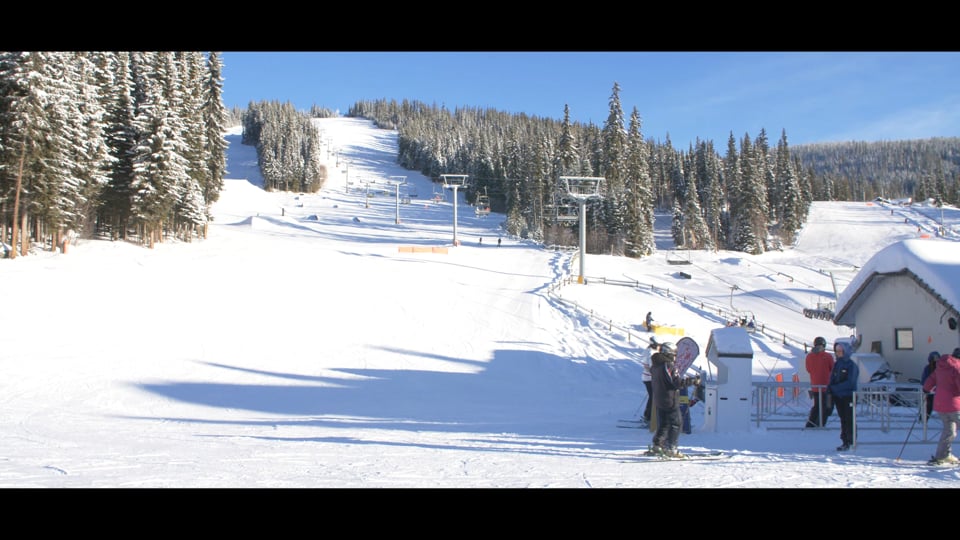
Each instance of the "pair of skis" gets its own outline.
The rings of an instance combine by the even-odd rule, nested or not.
[[[649,429],[649,423],[642,419],[617,419],[617,428],[642,429]]]
[[[683,457],[673,457],[661,455],[646,455],[644,452],[636,455],[631,455],[627,461],[708,461],[719,460],[731,457],[731,455],[722,451],[715,450],[705,451],[687,451],[681,450]]]

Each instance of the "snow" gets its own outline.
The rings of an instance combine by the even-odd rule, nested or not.
[[[752,315],[765,330],[750,334],[754,382],[803,372],[803,346],[820,334],[830,340],[849,336],[851,328],[801,316],[802,309],[834,299],[880,249],[939,227],[939,208],[841,202],[816,203],[796,247],[755,256],[734,252],[684,252],[671,249],[668,216],[658,216],[658,254],[642,260],[588,254],[583,262],[587,284],[577,283],[580,265],[574,251],[548,249],[501,232],[502,215],[477,216],[459,194],[456,247],[450,190],[435,204],[430,180],[395,165],[396,134],[359,119],[319,119],[323,134],[349,163],[336,166],[336,151],[329,153],[330,181],[318,194],[263,192],[253,150],[229,134],[228,179],[206,241],[167,242],[150,249],[123,242],[80,240],[65,255],[43,251],[0,263],[0,324],[5,338],[0,346],[0,487],[13,488],[871,488],[955,487],[960,471],[932,469],[922,464],[934,451],[939,420],[922,430],[863,431],[856,450],[842,454],[836,415],[824,430],[801,430],[802,418],[781,427],[751,422],[748,432],[705,431],[703,404],[693,407],[694,432],[680,436],[682,449],[727,451],[729,459],[648,463],[635,458],[651,442],[648,430],[616,428],[617,419],[637,417],[645,402],[641,363],[650,335],[640,327],[645,313],[695,339],[703,352],[694,365],[708,371],[707,343],[734,313]],[[386,179],[404,175],[420,196],[399,206]],[[347,174],[352,182],[375,181],[386,190],[368,199],[358,190],[345,191]],[[918,240],[916,245],[939,247],[952,242],[949,237]],[[950,231],[960,219],[947,207],[945,221]]]

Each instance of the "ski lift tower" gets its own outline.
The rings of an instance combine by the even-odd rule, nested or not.
[[[578,278],[578,283],[585,283],[585,263],[586,229],[586,203],[588,200],[601,197],[600,190],[605,177],[585,177],[561,176],[560,180],[562,188],[567,194],[571,198],[579,202],[580,234],[579,248],[580,250],[580,274]]]
[[[442,174],[441,178],[443,182],[443,187],[447,189],[452,189],[453,195],[453,245],[458,247],[459,241],[457,235],[457,209],[458,203],[457,194],[457,190],[462,187],[467,187],[467,181],[468,175],[460,174]]]
[[[401,224],[400,215],[400,198],[399,194],[400,186],[406,184],[406,176],[390,176],[389,179],[395,186],[396,211],[395,224]]]

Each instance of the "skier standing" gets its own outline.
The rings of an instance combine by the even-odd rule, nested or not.
[[[852,347],[849,343],[838,341],[834,343],[836,361],[832,370],[828,390],[833,399],[836,410],[840,419],[841,429],[841,446],[837,447],[837,451],[848,451],[854,442],[853,409],[853,396],[857,389],[857,383],[859,376],[859,369],[856,363],[851,359]]]
[[[923,368],[920,380],[921,385],[925,383],[930,374],[936,369],[936,363],[942,355],[937,351],[932,351],[928,356],[928,364]],[[925,393],[926,405],[926,418],[929,419],[933,412],[934,397],[934,393]]]
[[[815,337],[814,346],[810,353],[805,357],[805,367],[810,376],[811,389],[810,394],[813,403],[805,427],[809,428],[816,427],[823,427],[827,419],[831,416],[834,406],[830,395],[827,389],[834,364],[834,357],[825,351],[826,341],[824,337]]]
[[[648,354],[642,362],[643,367],[642,380],[646,391],[647,397],[644,411],[642,416],[644,424],[648,426],[650,425],[653,400],[651,369],[652,355]],[[656,348],[657,344],[655,340],[651,340],[649,348],[652,349]]]
[[[936,367],[923,384],[923,391],[928,392],[934,391],[934,408],[942,422],[943,426],[935,454],[928,463],[932,465],[939,465],[949,463],[957,463],[957,458],[952,455],[952,442],[957,436],[960,419],[960,358],[960,346],[950,355],[942,355],[936,363]]]
[[[679,404],[682,427],[682,433],[687,434],[692,434],[692,419],[690,409],[700,401],[695,395],[691,396],[689,387],[683,386],[679,391]]]

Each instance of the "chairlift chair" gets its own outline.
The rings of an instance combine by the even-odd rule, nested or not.
[[[489,197],[486,192],[486,186],[483,194],[478,193],[476,198],[475,209],[476,215],[480,216],[484,216],[490,214],[490,208]]]
[[[565,203],[556,205],[556,221],[561,222],[575,222],[579,220],[579,213],[577,204]]]

